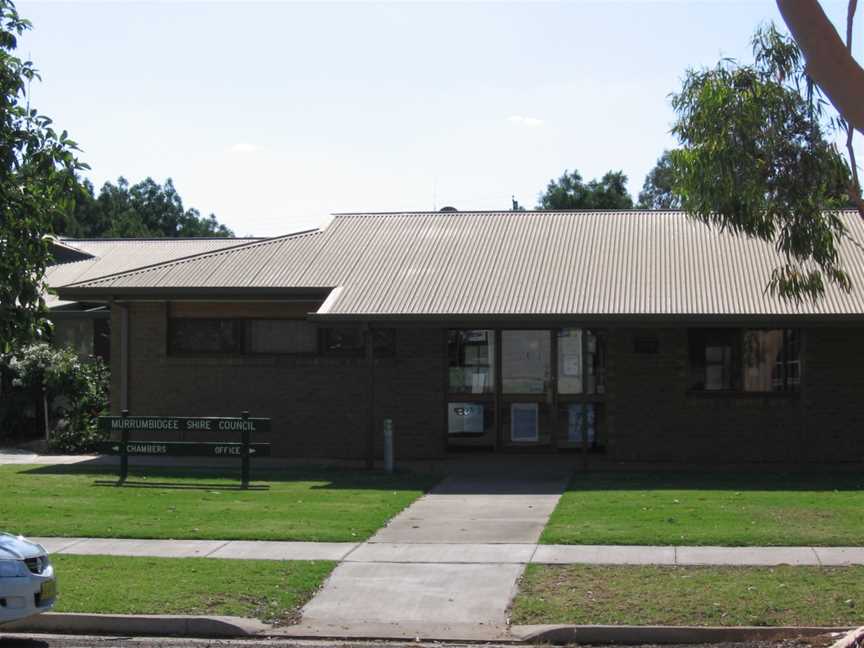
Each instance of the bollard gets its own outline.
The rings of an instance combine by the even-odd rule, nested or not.
[[[384,421],[384,455],[385,471],[388,473],[393,473],[394,469],[394,453],[393,428],[392,419],[386,418]]]

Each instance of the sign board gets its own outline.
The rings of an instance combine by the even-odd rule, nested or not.
[[[187,456],[210,457],[241,457],[243,453],[243,443],[195,442],[128,441],[126,446],[126,453],[131,456]],[[97,449],[101,454],[116,455],[122,454],[123,447],[121,441],[110,441],[97,444]],[[263,457],[270,455],[270,444],[264,443],[249,443],[248,448],[248,455]]]
[[[187,417],[135,416],[108,416],[98,418],[99,430],[110,433],[126,431],[131,432],[143,431],[148,432],[189,432],[193,431],[221,433],[236,432],[265,433],[270,431],[270,419],[262,418],[220,417],[201,417],[197,418]]]
[[[99,443],[97,447],[101,453],[120,456],[120,483],[126,482],[129,456],[183,456],[206,457],[238,457],[241,463],[241,480],[244,488],[248,487],[250,479],[250,465],[252,456],[269,456],[270,443],[250,443],[251,432],[270,432],[270,419],[249,417],[247,411],[240,417],[198,417],[129,416],[126,409],[120,417],[99,417],[98,422],[99,429],[110,434],[115,440]],[[218,433],[240,432],[241,442],[203,442],[130,440],[130,432],[145,432],[150,433],[169,432],[183,433],[188,431]]]

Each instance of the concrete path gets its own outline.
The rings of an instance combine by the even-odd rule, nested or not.
[[[588,545],[548,545],[508,543],[471,544],[449,543],[355,543],[211,540],[163,540],[36,537],[31,539],[43,545],[51,554],[171,557],[203,557],[225,559],[292,560],[330,560],[349,563],[522,565],[529,564],[656,565],[755,566],[797,565],[826,566],[864,565],[864,547],[687,547]]]
[[[388,636],[412,638],[423,634],[431,624],[442,624],[435,633],[441,638],[465,638],[470,631],[472,638],[494,640],[506,635],[508,609],[525,563],[530,561],[540,534],[566,485],[569,473],[553,474],[451,476],[396,517],[369,541],[354,551],[333,571],[322,590],[303,608],[301,625],[291,630],[311,636],[361,636],[371,627],[387,626]]]

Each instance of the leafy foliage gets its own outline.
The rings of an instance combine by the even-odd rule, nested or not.
[[[95,357],[83,362],[73,350],[66,348],[55,348],[46,343],[36,343],[24,347],[17,351],[0,355],[0,383],[2,387],[4,408],[0,411],[0,428],[9,430],[19,425],[25,412],[38,402],[42,403],[43,391],[49,405],[49,417],[57,423],[49,438],[50,447],[65,452],[82,452],[92,450],[94,442],[103,439],[96,426],[96,418],[108,408],[109,371],[101,359]]]
[[[214,215],[203,218],[195,208],[184,208],[183,202],[169,177],[162,186],[150,178],[133,185],[121,176],[116,183],[106,182],[96,196],[92,183],[86,180],[79,185],[72,208],[58,218],[53,226],[56,234],[83,238],[90,237],[185,237],[208,236],[229,237],[234,233],[224,225],[218,223]]]
[[[11,0],[0,0],[0,352],[9,351],[12,347],[45,336],[47,324],[44,318],[43,275],[51,251],[45,235],[50,232],[52,221],[68,208],[76,184],[75,172],[87,167],[74,156],[77,147],[65,131],[58,133],[52,126],[51,120],[29,106],[28,85],[39,77],[32,63],[14,56],[19,37],[31,24],[20,17]]]
[[[680,197],[682,208],[702,222],[773,243],[784,258],[784,263],[773,271],[768,289],[788,299],[816,298],[825,292],[825,280],[848,291],[851,279],[841,266],[837,248],[847,232],[838,211],[848,205],[853,184],[848,164],[829,138],[843,124],[824,115],[825,104],[805,75],[803,62],[796,44],[771,26],[758,30],[753,39],[754,63],[745,66],[725,59],[714,68],[688,71],[681,90],[671,98],[677,117],[673,130],[683,146],[671,153],[672,191]]]
[[[641,209],[670,210],[676,210],[681,208],[681,201],[679,196],[675,194],[673,190],[674,172],[671,152],[667,150],[661,156],[654,167],[648,174],[645,179],[642,190],[638,197],[637,207]]]
[[[576,169],[572,172],[566,171],[558,180],[550,180],[545,192],[539,196],[538,209],[557,210],[586,209],[628,209],[633,207],[632,199],[627,190],[627,176],[620,171],[615,172],[609,171],[599,181],[595,179],[585,184],[581,176]]]

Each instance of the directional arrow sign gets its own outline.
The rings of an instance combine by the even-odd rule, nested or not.
[[[188,456],[211,457],[240,457],[243,453],[243,443],[191,442],[129,441],[126,445],[127,454],[131,456]],[[114,442],[105,442],[97,444],[97,450],[104,454],[122,454],[122,446]],[[249,454],[259,456],[270,456],[270,443],[255,443],[249,445]]]

